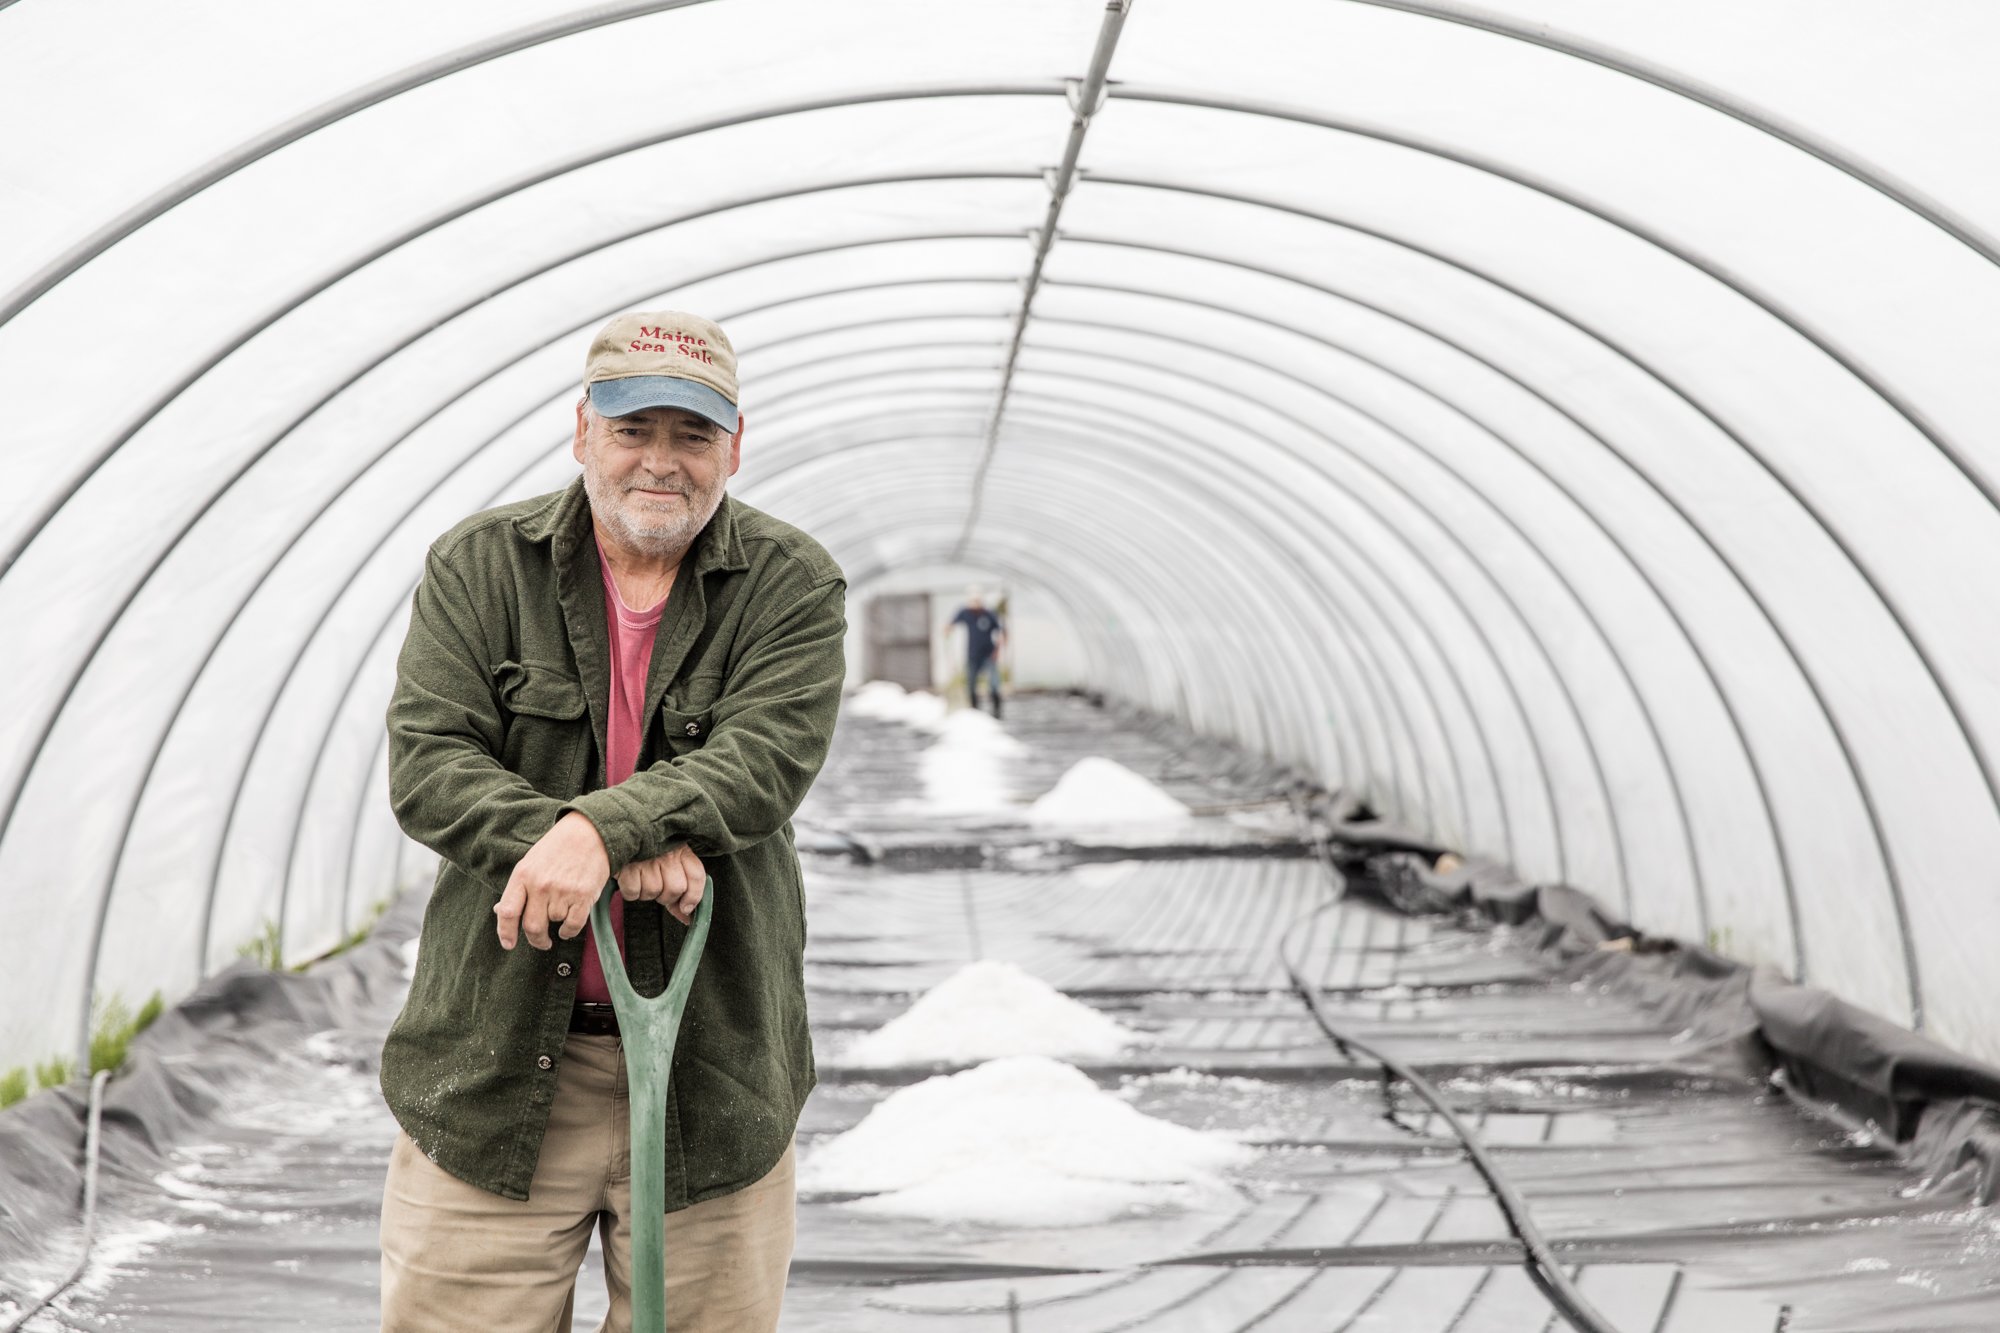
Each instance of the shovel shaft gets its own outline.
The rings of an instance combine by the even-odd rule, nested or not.
[[[709,879],[664,991],[651,999],[638,995],[631,985],[617,945],[609,911],[611,895],[618,891],[616,879],[609,882],[592,911],[592,932],[620,1030],[628,1083],[631,1121],[632,1293],[632,1333],[665,1333],[664,1208],[666,1149],[666,1106],[674,1050],[688,996],[709,931],[714,885]]]

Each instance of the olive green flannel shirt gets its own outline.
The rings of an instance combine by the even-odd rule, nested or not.
[[[613,870],[686,842],[713,878],[712,930],[690,996],[670,1078],[665,1199],[670,1212],[759,1180],[785,1151],[815,1077],[803,983],[804,895],[789,821],[823,763],[833,732],[844,674],[845,582],[839,566],[807,535],[727,495],[684,559],[662,616],[648,673],[645,734],[635,774],[607,788],[604,763],[610,661],[603,588],[581,476],[565,490],[478,513],[455,526],[429,548],[387,714],[391,803],[403,830],[442,858],[425,917],[412,990],[384,1045],[380,1083],[391,1111],[420,1149],[449,1174],[504,1197],[526,1199],[550,1110],[585,939],[501,949],[492,912],[518,859],[568,810],[582,811],[601,833]],[[685,931],[656,902],[626,905],[626,969],[641,994],[659,994]]]

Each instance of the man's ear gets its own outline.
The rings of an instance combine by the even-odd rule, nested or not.
[[[573,439],[573,457],[581,464],[585,458],[585,444],[587,432],[587,419],[586,415],[587,395],[578,399],[575,409],[575,427]]]
[[[741,448],[746,420],[739,411],[739,426],[731,438],[730,451],[730,458],[728,474],[734,476],[740,467],[741,457]]]

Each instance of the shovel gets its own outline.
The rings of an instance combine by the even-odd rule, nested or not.
[[[620,1031],[628,1080],[631,1126],[632,1333],[665,1333],[664,1215],[665,1109],[672,1059],[687,999],[709,930],[714,890],[712,876],[707,883],[663,993],[648,1000],[632,988],[621,957],[610,916],[611,896],[619,890],[615,877],[607,885],[591,912],[593,936]]]

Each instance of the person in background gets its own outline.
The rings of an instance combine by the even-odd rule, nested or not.
[[[957,612],[947,628],[965,627],[967,646],[967,685],[970,705],[979,708],[979,684],[983,676],[988,682],[993,716],[998,720],[1002,713],[1000,672],[997,649],[1007,640],[1004,626],[997,613],[986,608],[982,595],[976,589],[969,593],[966,605]]]

